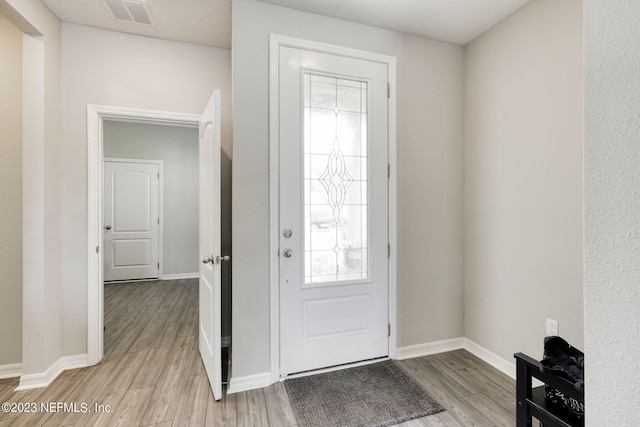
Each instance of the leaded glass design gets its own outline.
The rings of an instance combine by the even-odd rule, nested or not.
[[[304,167],[305,283],[310,284],[364,279],[368,277],[367,221],[368,217],[367,192],[367,82],[304,73]]]

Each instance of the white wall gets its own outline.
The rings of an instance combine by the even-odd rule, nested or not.
[[[396,56],[398,60],[397,124],[398,158],[398,295],[399,303],[398,346],[407,346],[463,336],[462,291],[462,134],[463,90],[463,49],[458,46],[288,9],[250,0],[235,0],[233,4],[233,106],[234,110],[233,227],[234,260],[233,269],[233,378],[270,371],[269,263],[268,96],[268,37],[270,32]]]
[[[194,128],[113,121],[105,121],[103,128],[104,157],[158,160],[163,160],[163,257],[161,261],[163,274],[198,274],[199,266],[198,212],[199,166],[198,129]]]
[[[149,38],[64,23],[62,27],[62,135],[64,143],[61,150],[63,192],[61,197],[62,217],[61,227],[63,239],[60,247],[64,280],[64,324],[63,349],[65,354],[76,354],[86,352],[87,216],[86,104],[94,104],[200,114],[214,89],[222,89],[222,140],[223,176],[229,173],[231,153],[231,115],[230,50]]]
[[[466,47],[465,102],[465,319],[464,328],[466,337],[511,362],[515,352],[521,351],[536,357],[542,357],[546,318],[559,320],[559,333],[577,347],[583,348],[582,244],[582,21],[580,0],[533,0]]]
[[[59,160],[60,136],[60,22],[40,0],[0,0],[0,11],[24,32],[22,51],[23,64],[22,73],[22,149],[23,169],[22,219],[23,258],[30,261],[23,264],[22,281],[23,305],[22,340],[23,351],[22,370],[24,374],[41,373],[61,356],[62,301],[60,297],[63,285],[60,270],[60,164]]]
[[[0,196],[3,200],[0,204],[0,279],[2,283],[0,295],[0,366],[22,363],[22,32],[0,14],[0,50],[2,57],[0,64],[0,135]]]
[[[604,2],[592,0],[584,0],[584,126],[585,252],[585,280],[584,293],[585,303],[586,395],[586,426],[637,426],[640,412],[636,397],[640,391],[640,309],[640,289],[638,281],[640,274],[640,152],[639,148],[640,134],[640,56],[640,27],[637,20],[640,15],[640,3],[629,1]]]

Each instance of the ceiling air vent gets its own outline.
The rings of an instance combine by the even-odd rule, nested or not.
[[[143,24],[152,25],[149,12],[145,0],[105,0],[111,12],[116,19],[128,22],[133,22]]]

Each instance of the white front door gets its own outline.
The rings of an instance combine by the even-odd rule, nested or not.
[[[221,345],[221,262],[220,250],[221,246],[220,227],[220,91],[216,89],[202,115],[199,126],[200,139],[199,144],[199,187],[199,227],[201,264],[200,262],[199,311],[199,349],[215,399],[219,400],[222,396]]]
[[[388,296],[389,284],[388,243],[388,65],[378,62],[282,46],[279,50],[279,109],[280,185],[279,189],[280,289],[280,370],[282,375],[381,357],[388,356],[389,317]]]
[[[105,159],[104,166],[104,281],[159,278],[159,164],[154,163]]]

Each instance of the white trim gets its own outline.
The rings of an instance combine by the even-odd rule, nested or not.
[[[194,272],[196,273],[183,273],[167,274],[163,274],[160,279],[161,280],[168,280],[189,279],[195,279],[200,277],[199,272]]]
[[[280,341],[279,318],[280,312],[279,297],[279,259],[277,255],[279,246],[279,164],[278,97],[279,92],[278,77],[278,55],[281,45],[301,49],[357,58],[387,64],[390,93],[388,108],[388,160],[391,166],[391,176],[389,180],[389,242],[391,246],[391,253],[389,259],[389,322],[391,326],[388,344],[388,357],[396,358],[397,332],[397,170],[396,108],[396,57],[334,45],[274,34],[270,34],[269,45],[269,188],[270,241],[269,246],[270,279],[271,345],[271,377],[272,383],[280,380]]]
[[[516,365],[515,361],[511,362],[483,347],[468,338],[464,338],[464,349],[487,363],[515,380],[516,377]]]
[[[347,57],[351,57],[364,60],[389,64],[396,62],[396,57],[378,53],[351,48],[343,46],[308,40],[287,36],[271,33],[270,36],[270,47],[289,47],[324,53],[328,53]]]
[[[103,255],[102,211],[103,159],[103,121],[107,120],[161,124],[179,126],[198,127],[201,115],[96,105],[88,104],[87,109],[87,157],[88,169],[87,174],[88,196],[87,261],[87,365],[93,365],[99,362],[103,356]]]
[[[389,313],[390,333],[388,344],[389,353],[389,357],[393,359],[397,358],[397,342],[398,332],[397,311],[398,307],[397,294],[397,196],[397,127],[396,114],[397,110],[396,89],[396,65],[397,61],[395,57],[386,57],[388,60],[388,86],[390,90],[388,100],[388,160],[390,167],[390,174],[388,184],[388,236],[390,247],[389,266]]]
[[[16,364],[0,365],[0,379],[3,379],[19,377],[22,375],[23,365],[21,362]]]
[[[269,238],[270,288],[270,312],[271,316],[270,323],[270,343],[271,379],[274,384],[280,377],[280,332],[279,321],[280,313],[279,264],[279,168],[279,131],[278,122],[279,100],[279,84],[278,79],[279,71],[278,62],[279,42],[275,35],[270,35],[269,46],[269,176],[269,219],[270,225]]]
[[[88,358],[87,354],[79,354],[81,355],[66,356],[62,357],[49,367],[45,372],[41,373],[25,375],[21,376],[19,385],[14,391],[19,391],[49,386],[63,371],[73,369],[87,367],[88,366]]]
[[[267,387],[273,384],[271,372],[264,372],[259,374],[251,375],[240,377],[231,378],[228,389],[227,395],[246,391],[256,389]]]
[[[144,164],[150,164],[157,165],[159,174],[158,181],[158,250],[158,262],[159,266],[158,271],[158,280],[163,280],[164,276],[163,272],[164,266],[163,250],[164,224],[164,216],[163,212],[164,200],[164,160],[146,159],[123,158],[107,157],[103,157],[103,162],[133,163]]]
[[[463,349],[474,355],[511,378],[516,379],[516,367],[515,362],[511,362],[486,349],[468,338],[460,337],[455,338],[397,348],[395,352],[395,359],[402,360],[432,355]],[[382,358],[341,366],[333,367],[280,377],[276,381],[272,381],[272,373],[263,373],[231,379],[228,394],[236,393],[270,386],[273,382],[283,381],[290,378],[294,378],[339,370],[352,367],[365,365],[388,359]],[[534,385],[539,387],[542,383],[534,379]]]
[[[397,349],[396,358],[399,360],[409,359],[457,350],[464,348],[464,338],[453,338],[455,339],[450,339],[402,347]]]
[[[324,368],[321,369],[286,375],[280,378],[279,381],[282,382],[288,379],[292,379],[331,372],[339,371],[352,368],[369,365],[384,361],[390,360],[390,357],[384,357],[380,358],[367,360],[341,365]]]

